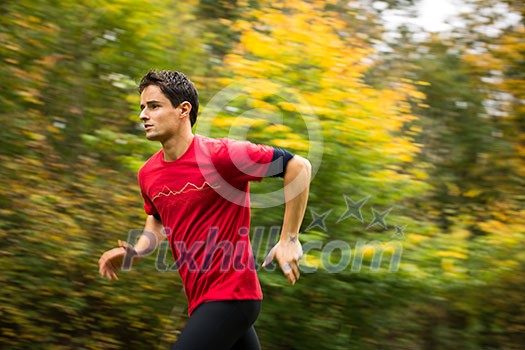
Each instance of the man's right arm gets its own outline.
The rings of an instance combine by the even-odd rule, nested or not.
[[[118,240],[119,247],[111,249],[105,252],[99,260],[99,272],[101,276],[110,279],[118,279],[116,271],[124,266],[124,269],[129,269],[142,258],[152,253],[164,238],[162,222],[152,215],[148,215],[144,228],[143,234],[139,238],[136,244],[132,247],[129,243]]]
[[[144,228],[143,234],[139,238],[137,242],[133,247],[136,252],[138,257],[144,257],[148,255],[153,252],[164,238],[163,230],[163,226],[162,222],[152,215],[148,215]]]

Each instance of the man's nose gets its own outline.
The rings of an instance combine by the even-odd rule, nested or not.
[[[140,113],[140,117],[139,115],[140,120],[144,121],[149,119],[149,117],[148,117],[145,109],[143,109]]]

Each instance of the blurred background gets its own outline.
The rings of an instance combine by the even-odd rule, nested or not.
[[[167,349],[186,321],[186,302],[177,272],[171,269],[169,259],[155,253],[130,272],[120,274],[120,281],[103,281],[98,275],[99,256],[142,225],[145,217],[136,178],[138,168],[160,145],[146,141],[139,123],[137,80],[151,68],[181,70],[197,84],[203,113],[213,97],[235,85],[243,91],[212,115],[209,136],[229,136],[233,125],[251,125],[242,136],[252,141],[278,146],[315,159],[317,169],[303,226],[302,241],[316,246],[307,253],[301,282],[291,288],[279,272],[259,271],[265,299],[256,327],[264,349],[522,349],[525,342],[525,184],[525,48],[522,0],[299,1],[231,0],[172,1],[160,0],[3,0],[0,4],[0,161],[0,349]],[[252,210],[252,226],[259,230],[255,252],[259,263],[276,238],[271,228],[281,225],[283,205]],[[270,178],[252,187],[255,193],[279,188],[282,182]],[[391,256],[398,256],[399,264],[393,267]],[[365,248],[371,241],[377,249]]]

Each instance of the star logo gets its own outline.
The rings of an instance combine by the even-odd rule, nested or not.
[[[362,223],[364,221],[362,216],[361,209],[371,196],[367,196],[356,202],[355,203],[352,199],[345,195],[343,195],[347,206],[346,210],[336,223],[338,223],[350,217],[353,217],[357,219]]]
[[[385,220],[387,215],[388,215],[393,208],[390,208],[381,213],[377,212],[373,207],[372,211],[374,218],[366,228],[367,230],[372,227],[378,224],[385,229],[387,228],[387,224]]]
[[[404,240],[405,239],[404,232],[405,228],[406,230],[407,225],[401,226],[394,225],[395,231],[391,238],[399,238]]]
[[[328,216],[332,211],[334,209],[331,209],[321,214],[319,214],[312,209],[310,209],[311,214],[313,219],[311,223],[308,226],[305,231],[308,231],[314,228],[314,227],[318,227],[326,233],[327,229],[325,221]]]

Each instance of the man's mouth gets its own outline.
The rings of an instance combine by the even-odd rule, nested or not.
[[[154,125],[150,124],[146,123],[145,125],[144,123],[144,129],[147,130],[151,129],[153,126]]]

